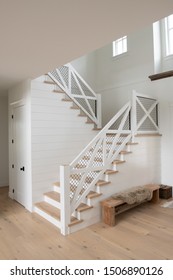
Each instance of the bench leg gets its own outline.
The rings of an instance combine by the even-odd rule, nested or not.
[[[159,203],[159,189],[153,191],[153,195],[151,201],[153,203]]]
[[[115,226],[115,208],[113,207],[109,207],[111,208],[104,206],[103,209],[103,214],[102,212],[103,216],[103,219],[104,223],[110,226]]]

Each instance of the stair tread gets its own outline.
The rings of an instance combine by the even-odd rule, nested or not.
[[[53,92],[58,93],[66,93],[62,90],[53,90]]]
[[[157,136],[161,137],[163,135],[159,133],[152,133],[148,134],[142,133],[140,134],[136,134],[135,137],[150,137],[151,136],[152,137],[154,136],[159,137]]]
[[[115,160],[111,163],[114,164],[121,164],[126,162],[123,160]]]
[[[63,98],[62,101],[69,102],[74,102],[70,99]]]
[[[88,117],[84,114],[80,114],[82,113],[78,114],[79,117]]]
[[[101,193],[93,192],[95,191],[90,191],[86,197],[88,198],[86,199],[90,199],[98,197],[102,195]]]
[[[71,221],[69,225],[68,226],[70,227],[83,222],[83,220],[80,220],[75,217],[72,216],[71,219]]]
[[[96,186],[102,186],[112,183],[109,181],[101,180],[97,180],[99,181],[96,183]]]
[[[57,208],[53,206],[46,202],[38,202],[40,203],[36,203],[35,206],[49,215],[58,220],[60,220],[60,210]]]
[[[55,84],[55,82],[53,81],[44,81],[44,83],[49,84]]]
[[[93,206],[90,206],[84,203],[81,203],[77,208],[76,210],[79,212],[82,212],[89,209],[93,208]]]
[[[118,154],[129,154],[133,152],[130,151],[122,151]]]
[[[60,194],[58,192],[52,191],[50,192],[48,192],[44,194],[46,196],[58,202],[60,202]]]
[[[114,174],[119,172],[117,170],[107,169],[105,172],[105,174]]]
[[[79,107],[73,105],[73,106],[70,107],[70,109],[77,110],[79,110]]]
[[[57,187],[60,187],[60,182],[55,182],[53,185]]]
[[[139,143],[135,142],[127,142],[126,145],[137,145]],[[123,142],[117,142],[117,145],[119,145],[123,144]]]
[[[88,120],[84,123],[89,124],[93,124],[95,123],[91,120]]]

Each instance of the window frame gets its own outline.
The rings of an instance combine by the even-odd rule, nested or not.
[[[169,17],[172,17],[172,21],[173,19],[173,14],[169,16],[164,18],[164,30],[165,46],[165,57],[172,56],[173,56],[173,44],[172,47],[170,42],[172,41],[173,42],[173,26],[171,27],[169,23]],[[172,40],[171,39],[172,37]]]

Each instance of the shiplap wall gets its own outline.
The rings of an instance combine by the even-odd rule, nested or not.
[[[53,91],[54,87],[48,84],[44,84],[41,79],[38,79],[32,82],[31,87],[31,114],[32,142],[32,177],[33,199],[33,203],[41,200],[44,193],[52,189],[53,183],[59,181],[59,166],[61,165],[70,163],[82,150],[96,134],[97,132],[93,130],[93,124],[86,124],[87,118],[78,116],[80,112],[79,110],[71,110],[72,102],[63,102],[64,94],[54,93]]]
[[[136,137],[135,142],[139,144],[135,145],[132,145],[131,148],[132,153],[124,156],[125,163],[123,164],[117,165],[117,170],[119,171],[115,176],[111,175],[110,180],[113,185],[113,193],[115,193],[132,187],[137,186],[154,183],[160,184],[161,180],[161,137],[157,136],[156,137],[152,136],[148,136],[146,137]]]

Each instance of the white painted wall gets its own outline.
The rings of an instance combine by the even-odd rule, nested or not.
[[[110,44],[101,49],[98,50],[96,55],[97,71],[97,92],[102,94],[102,98],[103,120],[103,124],[106,124],[125,103],[131,98],[132,90],[134,89],[144,94],[149,93],[149,89],[150,83],[148,76],[153,73],[153,50],[152,27],[150,26],[134,34],[130,34],[128,37],[128,53],[116,58],[112,58],[112,44]]]
[[[12,168],[13,160],[13,152],[11,140],[12,138],[12,118],[11,120],[12,110],[13,104],[22,100],[25,105],[26,121],[26,140],[27,138],[26,147],[26,163],[25,170],[27,178],[25,187],[27,190],[26,196],[27,198],[25,207],[30,211],[32,211],[32,190],[31,169],[31,81],[27,80],[20,83],[14,87],[9,90],[8,97],[8,108],[9,114],[8,112],[9,132],[9,194],[12,199],[13,197],[13,181],[15,169]]]
[[[87,117],[78,117],[80,110],[71,110],[72,102],[64,102],[60,99],[64,98],[64,94],[58,94],[53,92],[54,87],[50,85],[47,85],[38,80],[32,82],[31,100],[32,136],[32,174],[33,196],[33,203],[37,201],[41,201],[44,193],[52,189],[53,183],[59,181],[59,165],[68,164],[76,157],[95,135],[96,133],[93,129],[93,124],[86,124]]]
[[[3,186],[8,186],[9,182],[8,173],[8,97],[6,96],[0,96],[0,187]]]
[[[72,61],[71,63],[75,69],[81,76],[90,86],[93,90],[96,90],[96,53],[94,52],[87,54],[86,55],[81,57],[77,59]]]

